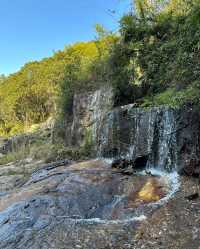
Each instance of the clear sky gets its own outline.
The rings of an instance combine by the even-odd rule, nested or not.
[[[53,51],[61,49],[66,45],[78,41],[84,41],[93,39],[95,35],[94,26],[96,23],[100,23],[110,30],[116,30],[118,24],[119,16],[130,9],[130,0],[0,0],[0,74],[7,74],[15,72],[25,63],[29,61],[36,60],[52,55]],[[108,10],[117,11],[114,15]]]

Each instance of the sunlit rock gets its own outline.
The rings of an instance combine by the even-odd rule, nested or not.
[[[160,200],[164,195],[164,193],[162,187],[164,186],[159,186],[157,181],[155,179],[151,178],[150,178],[141,189],[138,194],[138,198],[143,201],[148,202],[152,202]]]

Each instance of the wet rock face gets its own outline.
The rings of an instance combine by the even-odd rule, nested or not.
[[[98,156],[101,157],[113,158],[119,160],[125,159],[132,163],[133,168],[144,168],[148,166],[161,169],[162,170],[170,170],[175,169],[179,171],[184,170],[189,175],[198,175],[200,172],[200,163],[198,158],[200,157],[200,118],[199,114],[191,109],[173,109],[166,107],[162,107],[146,109],[140,108],[134,108],[132,104],[127,106],[119,107],[108,113],[104,118],[101,124],[97,138],[98,150]]]
[[[192,110],[194,109],[190,107],[180,110],[176,113],[176,120],[178,129],[176,134],[177,138],[177,145],[178,165],[179,165],[178,169],[180,173],[185,174],[189,176],[200,176],[200,159],[199,161],[200,155],[200,119],[199,110]]]
[[[148,110],[140,108],[135,108],[131,105],[130,105],[117,108],[108,114],[104,119],[101,126],[97,143],[99,147],[99,156],[111,158],[126,158],[132,161],[134,166],[139,168],[140,166],[144,168],[149,165],[150,166],[157,167],[161,169],[170,169],[174,167],[176,163],[176,125],[174,113],[172,109],[163,107],[159,108],[152,108]]]

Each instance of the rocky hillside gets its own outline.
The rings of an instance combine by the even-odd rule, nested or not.
[[[199,67],[199,46],[200,29],[199,2],[195,0],[147,1],[136,0],[136,12],[125,15],[121,20],[119,34],[115,35],[97,25],[98,37],[95,41],[76,44],[56,53],[53,57],[26,65],[20,72],[1,79],[0,89],[0,248],[9,249],[72,249],[76,248],[89,249],[199,249],[200,227],[200,160]]]

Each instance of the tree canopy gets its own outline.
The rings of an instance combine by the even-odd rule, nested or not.
[[[43,122],[50,116],[54,115],[58,105],[62,102],[67,102],[69,93],[66,93],[65,89],[73,88],[73,91],[79,88],[84,90],[89,82],[92,88],[92,84],[96,82],[101,77],[94,74],[98,63],[108,55],[109,48],[116,38],[114,35],[107,35],[91,42],[80,42],[65,47],[64,50],[55,52],[53,56],[39,61],[30,62],[24,65],[20,71],[7,77],[1,76],[0,81],[0,134],[14,134],[18,132],[22,132],[31,124]],[[58,106],[61,108],[66,108],[63,106]]]

